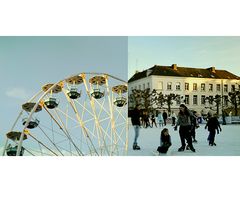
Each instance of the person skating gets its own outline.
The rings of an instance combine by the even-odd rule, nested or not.
[[[136,105],[136,106],[132,113],[131,121],[134,128],[135,134],[133,145],[133,150],[140,150],[140,148],[137,143],[137,141],[139,136],[140,124],[140,105]]]
[[[170,137],[169,132],[167,128],[165,128],[161,131],[160,140],[160,145],[157,149],[157,150],[159,153],[163,153],[166,154],[170,146],[172,145],[171,140],[171,135]]]
[[[172,119],[172,126],[175,126],[176,124],[176,117],[177,119],[175,112],[173,110],[171,115]]]
[[[144,124],[145,124],[145,128],[148,128],[150,126],[149,117],[148,113],[146,111],[143,116]]]
[[[152,128],[154,123],[155,127],[157,127],[155,116],[153,113],[151,117],[151,122],[152,122],[151,126]]]
[[[158,119],[159,127],[163,127],[163,117],[161,112],[159,112],[157,117]]]
[[[166,123],[168,116],[165,110],[164,110],[162,115],[163,117],[165,127],[166,125]]]
[[[181,142],[181,147],[177,150],[180,151],[184,151],[186,146],[185,140],[187,141],[189,149],[193,152],[195,152],[195,150],[192,144],[191,129],[191,116],[192,114],[184,104],[181,104],[180,107],[180,111],[179,111],[176,125],[174,128],[175,132],[177,130],[177,126],[180,126],[179,131],[180,138]]]
[[[219,130],[222,131],[221,127],[220,126],[219,122],[217,118],[217,114],[215,114],[212,116],[210,115],[209,119],[205,127],[206,130],[208,127],[209,134],[208,138],[209,144],[210,146],[214,146],[212,145],[216,146],[215,139],[216,131],[216,129],[218,134],[219,134]]]
[[[193,111],[193,115],[191,117],[191,121],[192,125],[191,134],[193,141],[193,143],[197,143],[196,136],[196,129],[200,127],[199,126],[197,118],[198,118],[197,113],[196,111]]]
[[[197,119],[197,112],[195,111],[193,111],[190,117],[191,119],[191,131],[192,143],[197,143],[196,136],[196,129],[200,127],[199,126]],[[189,145],[187,145],[186,148],[186,150],[190,150]]]

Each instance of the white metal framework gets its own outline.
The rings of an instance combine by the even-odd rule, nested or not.
[[[29,155],[37,156],[41,155],[62,156],[84,156],[88,155],[95,156],[103,156],[126,155],[128,147],[127,114],[127,98],[125,95],[127,92],[127,82],[116,77],[103,73],[81,73],[67,78],[56,83],[51,83],[44,85],[40,91],[27,102],[22,105],[22,109],[11,129],[6,135],[6,141],[2,155],[16,156]]]

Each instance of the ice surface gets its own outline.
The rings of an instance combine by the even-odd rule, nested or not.
[[[209,146],[207,139],[209,132],[204,129],[204,124],[200,125],[200,126],[196,131],[196,138],[199,143],[193,143],[196,152],[194,153],[189,150],[185,150],[184,152],[177,152],[178,149],[181,145],[180,141],[179,132],[173,130],[173,126],[167,123],[167,126],[159,128],[153,127],[155,128],[146,128],[148,129],[142,128],[140,130],[140,135],[138,139],[138,144],[141,148],[141,150],[137,151],[132,150],[132,146],[134,135],[134,130],[132,126],[129,127],[129,147],[128,156],[154,156],[153,152],[155,152],[157,148],[160,144],[160,133],[163,128],[168,128],[171,136],[172,144],[166,156],[240,156],[240,125],[221,125],[223,131],[219,133],[221,134],[216,134],[215,140],[216,146]]]

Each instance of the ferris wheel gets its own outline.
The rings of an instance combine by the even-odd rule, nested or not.
[[[64,79],[56,83],[45,84],[38,93],[25,103],[22,104],[22,108],[11,129],[6,135],[6,140],[3,152],[3,155],[14,156],[32,155],[33,156],[106,156],[126,155],[128,150],[127,99],[126,94],[128,89],[127,82],[111,75],[103,73],[81,73]]]

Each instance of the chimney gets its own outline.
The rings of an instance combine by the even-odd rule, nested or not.
[[[146,73],[147,78],[151,73],[152,71],[148,69]]]
[[[172,68],[173,70],[177,70],[177,64],[172,64]]]
[[[212,67],[208,68],[212,73],[216,73],[216,71],[215,67]]]

